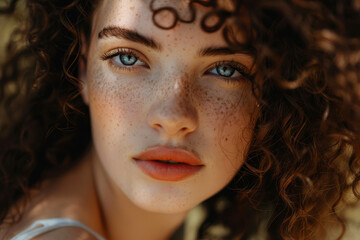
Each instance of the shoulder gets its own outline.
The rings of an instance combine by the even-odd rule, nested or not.
[[[61,227],[63,228],[58,228],[41,234],[37,236],[32,238],[31,240],[66,240],[70,239],[75,240],[98,240],[97,238],[87,231],[81,228],[77,227]],[[0,230],[0,239],[11,239],[23,230],[26,230],[24,229],[20,230],[20,232],[19,231],[12,228],[4,228],[4,225]]]
[[[1,239],[12,239],[17,240],[21,239],[34,240],[45,240],[49,239],[60,240],[66,239],[83,240],[103,240],[104,238],[92,229],[77,220],[61,218],[54,218],[52,219],[46,219],[38,220],[24,227],[20,227],[9,229],[6,234],[0,234]]]
[[[33,238],[32,240],[66,240],[70,239],[75,240],[97,240],[97,238],[85,230],[80,228],[74,227],[62,227],[42,234],[38,236]]]
[[[58,178],[47,180],[37,189],[32,192],[30,197],[22,204],[12,206],[7,217],[8,220],[0,223],[0,239],[11,239],[7,236],[12,236],[23,231],[39,220],[59,219],[73,219],[78,221],[92,230],[101,234],[103,232],[102,227],[99,207],[97,203],[95,187],[84,182],[92,182],[87,162],[82,162]],[[68,224],[42,234],[32,239],[97,239],[85,229]],[[12,216],[16,216],[16,221],[11,220]],[[48,220],[46,224],[50,224]]]
[[[4,231],[4,227],[0,233],[0,239],[12,239],[15,237],[20,237],[20,239],[24,239],[31,240],[69,240],[67,239],[76,240],[100,240],[90,232],[82,228],[75,226],[69,226],[61,227],[50,230],[40,233],[34,234],[34,232],[38,227],[30,229],[29,225],[28,228],[24,228],[20,230],[16,230]],[[30,235],[23,235],[25,230],[31,233]]]

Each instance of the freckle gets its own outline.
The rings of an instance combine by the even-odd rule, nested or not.
[[[130,10],[134,10],[134,7],[130,7]]]

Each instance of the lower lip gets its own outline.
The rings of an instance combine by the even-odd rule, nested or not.
[[[158,180],[167,181],[180,181],[189,177],[193,175],[202,169],[202,165],[175,164],[161,162],[150,160],[142,160],[134,159],[137,165],[144,173],[153,178]]]

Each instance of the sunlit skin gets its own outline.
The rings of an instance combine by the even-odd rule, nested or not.
[[[168,223],[169,232],[180,224],[187,211],[224,188],[234,176],[244,162],[252,136],[256,112],[256,102],[251,90],[251,83],[247,76],[250,72],[253,60],[251,56],[239,53],[235,54],[204,54],[204,49],[228,47],[220,32],[206,33],[199,28],[199,20],[191,24],[179,24],[171,30],[163,30],[156,27],[152,21],[152,13],[149,8],[149,1],[115,0],[106,0],[101,2],[94,15],[90,41],[84,44],[83,52],[87,62],[80,65],[80,78],[83,83],[82,96],[90,110],[93,140],[93,148],[90,153],[95,175],[95,182],[110,239],[124,239],[117,226],[130,221],[131,217],[126,219],[125,213],[135,216],[143,214],[147,216],[162,219],[164,225]],[[184,148],[199,156],[204,165],[203,169],[192,176],[180,181],[163,181],[151,178],[140,170],[134,162],[133,157],[153,146],[167,146]],[[155,46],[149,46],[141,42],[133,41],[117,33],[120,29],[134,31],[141,35],[154,41]],[[198,6],[198,20],[208,9]],[[117,29],[110,33],[105,29]],[[166,16],[161,21],[169,21]]]

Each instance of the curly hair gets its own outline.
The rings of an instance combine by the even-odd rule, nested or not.
[[[160,28],[171,29],[179,22],[188,23],[196,19],[195,3],[209,7],[209,11],[201,20],[201,28],[206,32],[222,31],[225,39],[232,48],[248,49],[254,53],[256,73],[252,76],[253,92],[260,106],[260,115],[257,120],[254,137],[245,163],[233,180],[225,189],[203,203],[207,210],[207,217],[199,228],[198,238],[210,238],[210,226],[221,225],[229,229],[226,239],[240,238],[245,239],[258,230],[261,221],[266,218],[267,239],[314,239],[325,233],[328,219],[335,219],[341,228],[338,239],[343,236],[346,228],[344,218],[338,208],[345,203],[349,192],[359,198],[360,122],[360,47],[360,6],[358,1],[262,0],[257,1],[241,0],[220,1],[214,0],[190,0],[185,18],[175,7],[163,6],[152,0],[149,7],[153,12],[153,23]],[[80,81],[77,77],[77,63],[81,57],[81,33],[89,38],[91,15],[97,4],[97,0],[52,0],[27,0],[27,22],[13,32],[12,40],[7,47],[7,57],[0,70],[0,112],[3,116],[0,123],[0,218],[3,223],[8,217],[10,207],[19,199],[27,199],[29,190],[45,179],[61,173],[72,166],[89,145],[91,137],[88,110],[79,95]],[[174,23],[166,26],[157,21],[157,16],[165,11],[173,15]],[[9,14],[14,11],[17,0],[12,0],[7,8],[0,9],[0,13]],[[22,214],[16,212],[11,221]],[[248,17],[249,22],[244,21],[244,16]],[[214,24],[210,19],[217,19]]]

